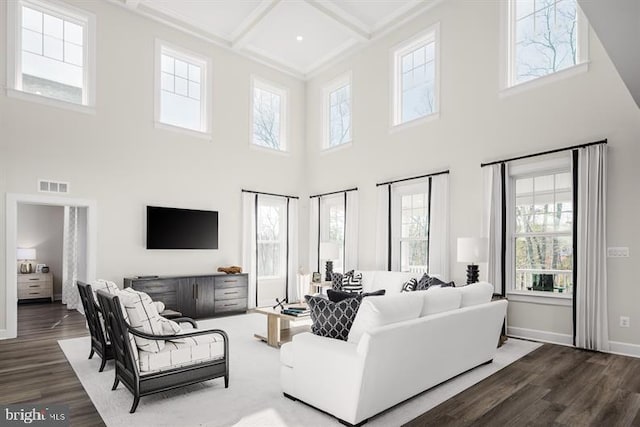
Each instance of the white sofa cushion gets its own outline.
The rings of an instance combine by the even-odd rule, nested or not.
[[[224,357],[224,343],[222,338],[217,334],[212,334],[208,335],[203,335],[181,339],[177,342],[171,341],[167,341],[163,349],[158,352],[139,351],[139,358],[140,372],[147,373],[179,367],[207,360],[218,359]]]
[[[418,318],[421,312],[424,298],[416,292],[410,292],[406,293],[400,293],[372,298],[364,298],[361,304],[349,333],[347,342],[358,343],[364,333],[383,326],[395,323]]]
[[[280,361],[282,365],[289,367],[293,367],[294,356],[293,355],[293,347],[290,342],[289,343],[285,343],[281,348],[280,346]]]
[[[461,307],[466,307],[490,302],[493,294],[494,286],[487,282],[479,282],[457,288],[461,291],[462,296]]]
[[[363,292],[370,292],[378,290],[385,289],[388,294],[400,293],[404,284],[410,279],[420,275],[419,273],[382,271],[360,271],[362,278]]]
[[[462,299],[462,294],[458,288],[452,287],[446,287],[442,288],[433,288],[423,291],[415,291],[424,294],[424,302],[420,317],[457,309],[460,308]]]
[[[129,324],[132,328],[145,333],[155,335],[163,335],[162,319],[148,294],[137,291],[131,288],[125,288],[119,295],[122,303],[127,313],[129,320]],[[159,352],[165,347],[165,341],[161,340],[151,340],[134,336],[136,344],[139,350],[150,352]]]

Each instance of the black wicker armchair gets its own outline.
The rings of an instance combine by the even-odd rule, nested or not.
[[[76,281],[79,293],[84,309],[87,322],[91,337],[91,347],[89,357],[90,360],[96,352],[101,357],[102,362],[98,372],[102,372],[108,360],[114,359],[113,351],[105,331],[101,317],[101,309],[95,301],[91,285],[80,281]]]
[[[151,340],[172,340],[177,338],[175,335],[151,335],[135,330],[126,323],[118,296],[109,294],[103,291],[98,291],[97,295],[100,306],[104,315],[108,334],[111,340],[115,361],[116,374],[112,390],[115,390],[121,381],[135,398],[129,413],[134,413],[138,405],[140,397],[216,378],[224,377],[225,389],[229,386],[229,343],[227,334],[223,331],[218,329],[206,330],[198,330],[187,333],[181,333],[178,338],[184,338],[216,334],[223,338],[223,353],[221,357],[213,358],[147,372],[140,372],[138,348],[128,334]],[[178,322],[184,319],[173,319]]]

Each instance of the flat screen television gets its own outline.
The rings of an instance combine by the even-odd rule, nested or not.
[[[218,211],[211,211],[182,209],[152,206],[147,206],[147,249],[218,249]]]

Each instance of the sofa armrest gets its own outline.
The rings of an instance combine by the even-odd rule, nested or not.
[[[356,363],[360,356],[355,345],[346,341],[318,336],[308,332],[295,335],[292,340],[293,352],[293,366],[296,367],[301,363],[306,363],[306,361],[313,360],[316,367],[319,366],[318,361],[322,360],[322,366],[327,366],[326,363],[343,365]]]

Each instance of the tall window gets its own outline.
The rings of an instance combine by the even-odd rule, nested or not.
[[[573,279],[573,201],[572,176],[568,167],[560,169],[541,171],[512,178],[513,188],[513,234],[512,238],[514,278],[514,291],[538,291],[560,293],[572,295]]]
[[[258,205],[257,231],[258,257],[258,277],[261,279],[269,279],[282,278],[286,277],[286,203],[282,200],[265,199],[261,199]]]
[[[287,151],[287,143],[286,126],[287,120],[286,113],[287,95],[286,90],[282,89],[258,79],[252,79],[252,125],[251,140],[252,144],[262,147],[282,151]]]
[[[14,40],[9,49],[10,55],[9,79],[10,88],[30,94],[68,103],[91,106],[94,104],[93,75],[93,43],[95,28],[95,18],[90,14],[70,6],[64,6],[43,1],[27,0],[8,3],[10,33]]]
[[[400,265],[401,271],[424,272],[428,271],[428,194],[424,192],[420,192],[401,195],[401,213],[400,217],[401,225],[399,244],[400,250]]]
[[[328,85],[324,90],[324,109],[325,125],[323,148],[333,148],[351,142],[352,138],[352,116],[351,95],[352,91],[351,86],[351,74],[349,73]]]
[[[156,67],[157,79],[156,108],[156,121],[161,124],[204,133],[209,133],[207,110],[207,70],[208,60],[201,56],[171,47],[161,42],[157,42],[157,50]]]
[[[394,65],[394,86],[393,125],[400,125],[438,112],[438,74],[437,70],[438,32],[438,26],[404,44],[394,51],[393,57]]]
[[[560,71],[586,61],[587,49],[586,19],[582,15],[577,4],[577,0],[509,0],[510,38],[509,47],[510,65],[509,86],[515,85]]]
[[[344,244],[345,238],[344,234],[345,228],[345,211],[344,194],[323,197],[321,203],[321,241],[331,243],[338,248],[338,258],[333,260],[333,272],[343,272],[344,268]]]

